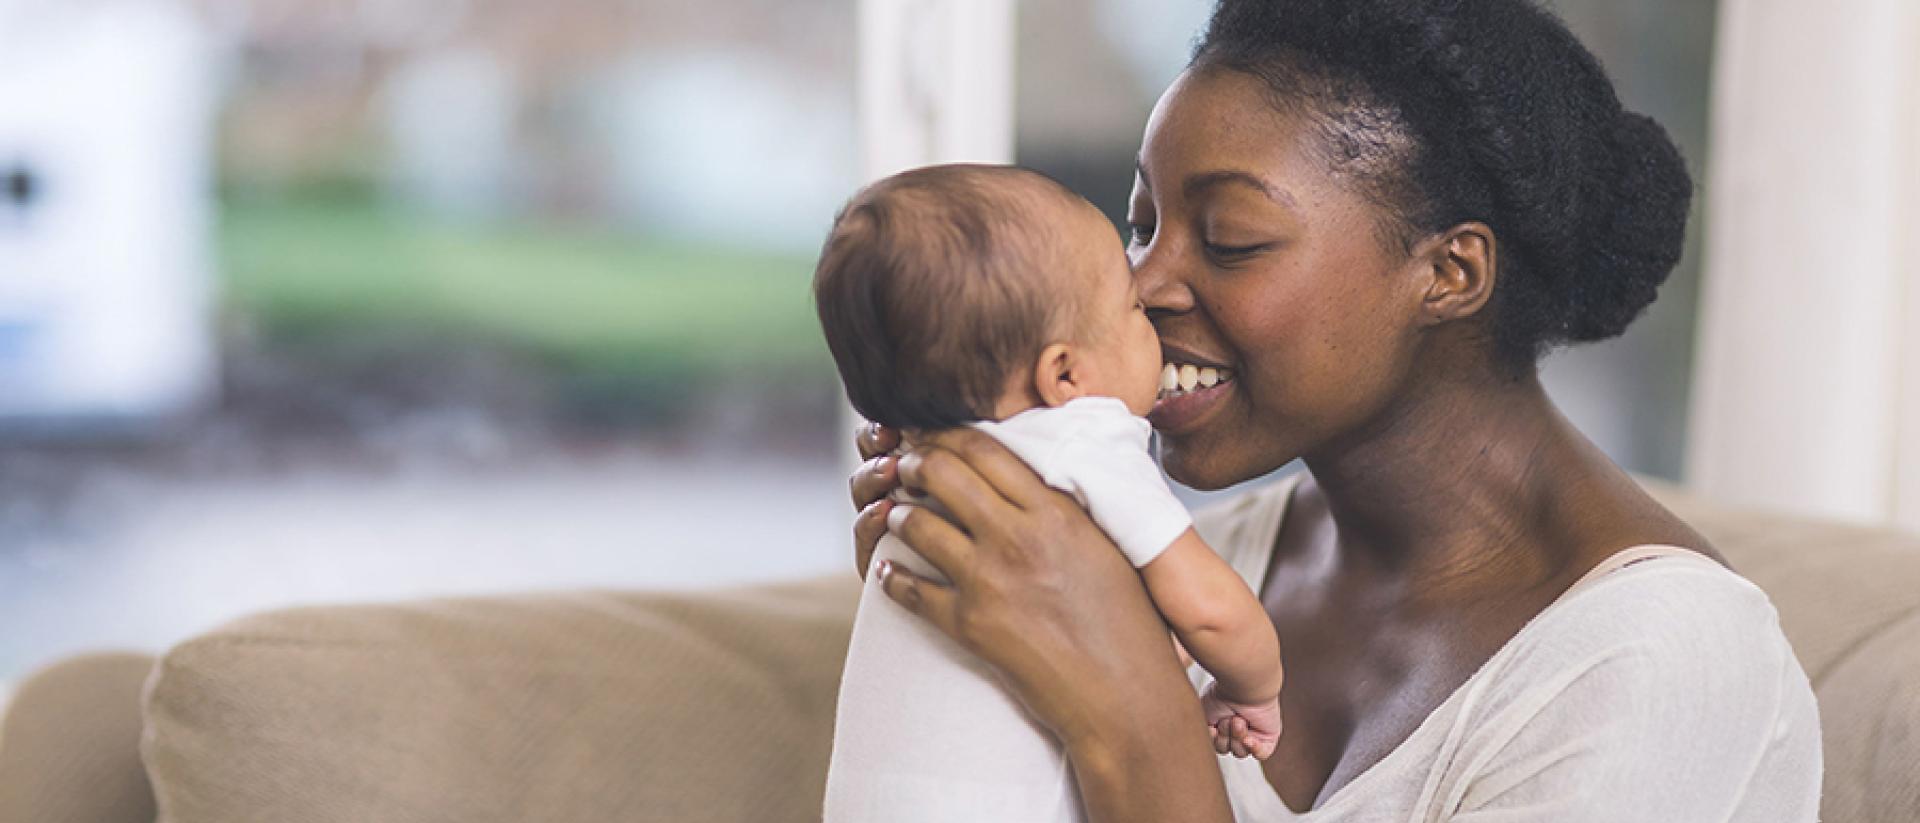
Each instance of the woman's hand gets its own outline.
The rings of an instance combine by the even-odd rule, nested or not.
[[[900,484],[895,460],[888,454],[902,442],[899,432],[876,423],[867,423],[856,431],[856,446],[863,462],[850,478],[851,495],[858,514],[854,526],[857,573],[865,579],[872,555],[880,538],[886,531],[886,517],[894,504],[886,496]]]
[[[1203,713],[1163,622],[1135,569],[1071,498],[1046,486],[1023,461],[983,432],[964,427],[916,439],[913,452],[896,461],[882,456],[900,442],[898,432],[871,426],[857,437],[865,464],[852,476],[852,496],[862,512],[856,522],[856,561],[864,571],[881,535],[890,530],[951,581],[943,586],[886,562],[877,567],[884,592],[988,663],[1035,719],[1060,739],[1073,769],[1090,823],[1232,820]],[[900,484],[931,494],[953,513],[953,523],[917,506],[892,504],[885,496]]]

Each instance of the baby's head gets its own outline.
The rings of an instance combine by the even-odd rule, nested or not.
[[[839,216],[822,252],[814,282],[816,304],[826,338],[854,408],[870,420],[903,430],[948,428],[972,420],[1001,419],[1032,407],[1057,406],[1082,396],[1118,397],[1136,416],[1148,413],[1158,393],[1161,359],[1157,337],[1136,295],[1124,249],[1110,223],[1093,206],[1047,176],[1011,167],[951,165],[918,169],[883,180],[858,193]]]

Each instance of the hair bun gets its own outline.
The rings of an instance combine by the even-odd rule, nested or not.
[[[1624,111],[1617,118],[1611,142],[1611,186],[1602,194],[1606,202],[1593,217],[1586,258],[1568,296],[1563,325],[1568,341],[1597,341],[1617,336],[1656,299],[1658,290],[1682,258],[1693,184],[1682,155],[1664,128],[1648,116]]]

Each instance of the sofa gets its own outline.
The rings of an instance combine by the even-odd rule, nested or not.
[[[287,609],[241,619],[153,657],[131,654],[92,655],[56,663],[20,684],[0,720],[0,821],[80,823],[357,823],[686,821],[690,823],[796,823],[818,819],[837,687],[859,583],[850,571],[827,579],[700,593],[592,592]],[[1656,495],[1707,535],[1741,571],[1770,594],[1821,703],[1826,755],[1823,819],[1832,823],[1920,822],[1920,537],[1719,506],[1666,486],[1650,484]]]

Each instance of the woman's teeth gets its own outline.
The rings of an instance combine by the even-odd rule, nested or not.
[[[1200,367],[1190,364],[1166,363],[1161,374],[1160,391],[1161,397],[1174,397],[1186,394],[1198,388],[1208,388],[1230,381],[1232,376],[1229,371],[1212,367]]]

